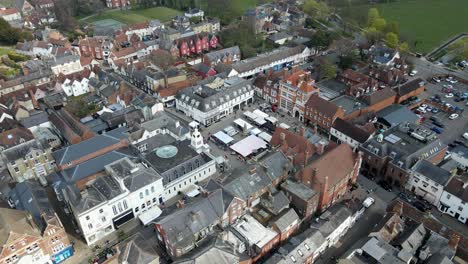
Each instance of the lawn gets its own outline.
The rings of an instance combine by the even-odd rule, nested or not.
[[[0,47],[0,56],[7,55],[12,49],[8,47],[9,48],[5,47]]]
[[[168,21],[175,16],[181,14],[181,12],[176,10],[164,7],[154,7],[156,8],[141,9],[137,9],[125,11],[117,10],[109,10],[105,12],[100,15],[96,15],[80,20],[83,22],[87,22],[89,23],[107,19],[112,19],[125,24],[133,24],[142,22],[153,19],[157,19],[163,22]]]
[[[372,6],[368,5],[353,6],[350,11],[354,14],[354,18],[360,16],[361,22],[369,7],[377,7],[381,15],[388,21],[399,21],[402,38],[408,41],[414,51],[425,53],[429,52],[453,36],[460,33],[468,32],[468,0],[400,0],[389,3],[384,3]]]

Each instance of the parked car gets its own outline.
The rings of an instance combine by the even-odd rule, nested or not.
[[[432,127],[431,130],[438,134],[442,134],[443,133],[443,129],[440,128],[435,126],[436,127]]]
[[[439,78],[435,77],[433,77],[432,80],[437,83],[440,83],[441,81]]]
[[[433,124],[441,128],[444,128],[445,126],[442,122],[435,120],[437,121],[433,121]]]
[[[375,200],[371,197],[368,197],[364,200],[363,205],[367,208],[369,208],[373,203],[374,205]]]
[[[450,120],[453,120],[458,118],[460,116],[458,114],[454,113],[455,114],[451,114],[449,117]]]
[[[439,111],[439,109],[435,108],[433,108],[431,112],[434,113],[438,113]]]
[[[412,70],[409,74],[409,76],[414,76],[419,72],[416,70]]]
[[[407,194],[403,192],[400,192],[398,196],[402,199],[410,203],[412,202],[412,198]]]
[[[425,211],[430,210],[430,206],[429,206],[423,202],[419,201],[415,201],[414,203],[413,201],[413,206],[417,208],[419,210],[423,212],[427,212]]]
[[[379,181],[378,183],[381,187],[387,191],[391,192],[392,190],[392,186],[385,181],[383,180]]]
[[[467,140],[468,140],[468,132],[465,132],[462,137]]]
[[[449,93],[444,96],[447,98],[453,98],[454,97],[453,93]]]
[[[456,139],[458,140],[454,140],[454,143],[459,145],[463,145],[465,143],[463,141]]]
[[[451,148],[455,148],[457,145],[453,143],[449,143],[448,146]]]

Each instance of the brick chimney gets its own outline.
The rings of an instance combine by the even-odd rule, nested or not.
[[[400,218],[403,213],[403,205],[402,201],[397,201],[393,207],[391,211],[391,212],[396,213],[399,217],[400,215]]]
[[[321,139],[317,144],[316,146],[317,148],[317,153],[318,155],[322,155],[324,153],[325,149],[325,141],[324,143]]]
[[[285,69],[284,67],[283,74],[283,78],[286,79],[289,75],[289,71],[287,67]]]
[[[310,152],[307,148],[304,153],[305,154],[304,157],[304,167],[306,166],[310,157]]]
[[[179,200],[178,201],[176,205],[177,205],[177,208],[184,208],[185,206],[185,201],[183,199],[181,199]]]
[[[281,146],[287,145],[286,136],[284,132],[283,132],[281,133],[280,134],[280,142]]]
[[[448,242],[448,246],[454,250],[456,250],[458,246],[460,239],[460,235],[458,234],[455,233],[451,234]]]
[[[305,128],[306,127],[302,126],[299,131],[299,135],[303,137],[305,133]]]

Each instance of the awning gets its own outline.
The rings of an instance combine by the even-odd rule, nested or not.
[[[289,129],[290,127],[290,126],[284,123],[280,123],[279,127],[280,127],[284,129]]]
[[[255,115],[263,118],[267,118],[269,115],[260,110],[257,109],[253,111],[253,115],[254,113]]]
[[[249,111],[247,111],[243,113],[245,117],[246,117],[251,120],[256,120],[254,119],[258,118],[258,116]]]
[[[259,117],[255,119],[254,122],[258,125],[260,126],[265,124],[266,122],[264,118],[263,117]]]
[[[199,186],[193,185],[186,190],[183,192],[189,197],[195,197],[200,194],[200,190],[199,192],[198,187]]]
[[[213,135],[216,138],[224,144],[226,144],[226,145],[232,142],[233,140],[234,142],[234,139],[222,131],[219,131]]]
[[[238,132],[233,126],[229,126],[223,129],[223,131],[228,135],[232,137],[233,136],[239,133]]]
[[[250,135],[250,136],[238,142],[230,147],[233,150],[244,157],[246,157],[250,155],[260,149],[265,149],[267,146],[266,142],[259,138],[253,135]]]
[[[249,131],[251,132],[248,132],[252,135],[257,135],[261,133],[263,131],[259,130],[261,129],[255,128]]]
[[[274,117],[270,116],[268,117],[266,117],[265,120],[268,121],[273,124],[276,124],[278,120]]]
[[[239,119],[234,120],[234,123],[240,127],[242,129],[247,128],[247,130],[250,130],[254,127],[249,123],[247,122],[242,119],[239,118]]]
[[[272,136],[269,134],[265,132],[261,132],[261,133],[257,135],[260,138],[264,140],[268,143],[271,141]]]
[[[138,217],[143,224],[144,225],[146,225],[150,223],[155,219],[161,215],[162,211],[159,207],[155,205],[155,206],[140,214]]]

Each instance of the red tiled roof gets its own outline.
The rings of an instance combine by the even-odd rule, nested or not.
[[[13,14],[18,13],[18,10],[15,8],[10,8],[2,10],[0,8],[0,16],[12,15]]]
[[[2,133],[0,133],[0,146],[4,147],[6,149],[27,141],[34,139],[34,137],[31,132],[27,129],[23,127],[18,127],[10,130],[5,131]]]
[[[328,177],[328,186],[332,186],[335,185],[348,175],[353,169],[355,164],[355,155],[356,155],[348,144],[341,144],[333,149],[327,152],[318,159],[312,162],[307,168],[312,171],[317,170],[317,173],[314,179],[315,183],[324,183],[325,177]]]
[[[339,108],[338,106],[322,98],[317,95],[312,95],[308,100],[305,105],[305,107],[310,109],[311,108],[316,109],[320,112],[326,116],[333,116],[338,112]]]
[[[298,134],[292,132],[288,130],[277,127],[269,143],[273,146],[279,146],[279,148],[287,157],[292,156],[294,165],[304,164],[306,157],[310,158],[316,151],[316,147],[304,137]],[[286,141],[284,145],[281,139],[283,133]]]
[[[316,82],[314,80],[310,78],[310,73],[300,70],[298,71],[293,73],[285,78],[285,81],[290,83],[292,85],[299,88],[302,92],[309,93],[317,89],[312,85]]]
[[[370,77],[350,69],[347,69],[340,74],[340,75],[345,78],[357,83],[363,82],[367,82]]]

